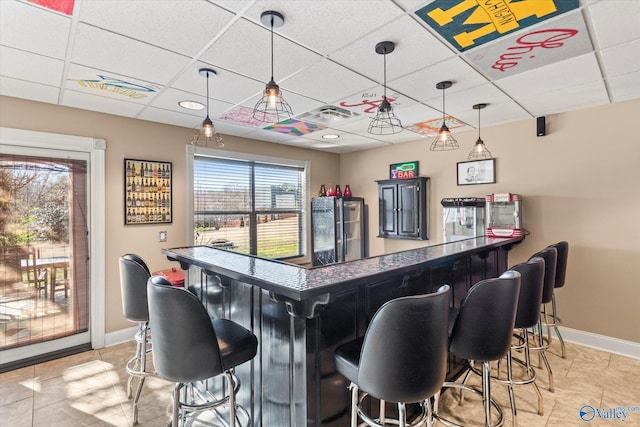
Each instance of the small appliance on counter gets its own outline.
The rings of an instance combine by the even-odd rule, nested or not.
[[[444,242],[449,242],[481,236],[485,235],[485,198],[466,197],[464,198],[446,198],[442,199],[441,203],[443,207],[443,236]]]
[[[522,236],[522,227],[521,205],[522,199],[520,195],[511,193],[497,193],[486,196],[487,224],[486,235],[490,237],[518,237]]]

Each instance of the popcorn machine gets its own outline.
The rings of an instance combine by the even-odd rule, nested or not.
[[[522,199],[520,195],[511,193],[497,193],[486,196],[487,222],[486,235],[490,237],[518,237],[522,236],[522,230],[521,203]]]
[[[442,199],[441,203],[443,207],[443,236],[444,242],[449,242],[481,236],[485,234],[485,198],[466,197],[468,198],[446,198]]]

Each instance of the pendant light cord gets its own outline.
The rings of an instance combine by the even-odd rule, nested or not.
[[[481,136],[480,133],[481,125],[480,112],[481,108],[478,108],[478,136],[479,140]]]
[[[444,92],[442,93],[443,99],[443,125],[445,125],[446,124],[445,119],[445,110],[446,112],[445,103],[445,90],[447,90],[443,87],[442,91]]]
[[[383,56],[384,70],[383,76],[384,75],[383,97],[383,101],[387,99],[386,94],[386,78],[387,80],[386,71],[386,53],[387,55],[386,48]]]
[[[209,83],[208,85],[209,79],[209,71],[207,71],[207,106],[207,117],[209,117]]]
[[[270,24],[271,22],[271,74],[271,80],[274,81],[274,37],[273,33],[274,23],[274,17],[272,14]]]

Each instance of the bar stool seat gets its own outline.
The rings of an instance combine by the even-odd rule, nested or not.
[[[206,309],[194,294],[183,288],[174,287],[167,279],[161,276],[150,277],[148,284],[149,316],[154,328],[152,339],[154,348],[153,359],[157,373],[162,378],[176,383],[173,392],[172,426],[177,427],[189,414],[226,405],[229,409],[228,425],[235,427],[238,420],[238,412],[242,413],[246,419],[246,426],[251,425],[251,418],[246,409],[236,403],[236,397],[240,384],[234,372],[235,367],[253,359],[257,352],[258,341],[254,334],[235,322],[225,319],[210,319]],[[224,376],[227,386],[223,396],[214,396],[194,384],[220,375]]]
[[[138,330],[134,337],[136,344],[136,353],[127,363],[125,369],[129,376],[127,383],[127,397],[131,400],[133,380],[138,377],[138,384],[133,402],[133,425],[138,424],[138,404],[146,377],[156,373],[147,370],[147,356],[152,350],[149,340],[149,317],[147,295],[147,280],[151,277],[149,268],[144,260],[136,254],[125,254],[119,258],[120,283],[121,287],[123,312],[125,319],[138,323]]]
[[[468,370],[472,365],[472,361],[482,363],[482,390],[458,382],[444,382],[444,388],[454,388],[471,391],[482,395],[484,409],[485,425],[489,427],[501,426],[504,420],[501,406],[491,398],[490,387],[490,371],[489,362],[499,360],[508,354],[515,322],[517,303],[519,294],[521,277],[517,271],[507,271],[498,278],[485,279],[473,285],[462,302],[449,339],[449,352],[458,357],[469,361]],[[445,418],[438,408],[440,397],[438,393],[435,398],[435,406],[434,416],[446,426],[459,426],[449,419]],[[499,416],[496,423],[492,424],[492,406]]]
[[[446,376],[447,338],[447,314],[450,297],[449,285],[443,285],[436,293],[396,298],[383,304],[374,315],[364,336],[339,346],[334,352],[337,371],[350,381],[351,399],[351,427],[357,427],[359,418],[368,426],[386,426],[390,423],[401,427],[421,425],[432,422],[432,408],[430,399],[441,387]],[[380,410],[377,417],[367,411],[365,402],[371,398],[378,399],[380,403]],[[397,402],[398,418],[393,420],[386,416],[385,402]],[[416,415],[407,410],[407,404],[416,404],[420,412]]]

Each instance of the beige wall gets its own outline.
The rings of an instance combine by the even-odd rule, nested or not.
[[[524,261],[533,253],[556,241],[567,240],[570,244],[567,285],[557,292],[558,308],[565,326],[576,329],[640,343],[640,283],[638,272],[640,265],[640,188],[636,177],[640,159],[640,144],[636,129],[640,114],[640,101],[636,100],[596,108],[547,116],[547,137],[535,137],[535,119],[482,129],[482,138],[496,158],[497,183],[489,185],[456,186],[456,162],[464,161],[477,137],[477,132],[454,133],[462,148],[452,152],[429,152],[429,139],[341,156],[341,182],[350,184],[354,194],[365,197],[369,208],[369,230],[370,254],[374,255],[438,243],[442,238],[442,211],[440,200],[445,197],[478,196],[503,192],[520,193],[524,200],[524,226],[531,234],[511,251],[510,264]],[[429,211],[431,241],[420,242],[377,238],[378,211],[376,179],[387,179],[389,163],[420,160],[420,174],[430,177]]]
[[[185,145],[191,141],[194,130],[151,122],[5,97],[0,97],[0,126],[29,130],[106,139],[107,143],[106,158],[106,214],[105,293],[106,333],[133,326],[122,315],[118,267],[118,257],[125,253],[138,253],[147,261],[152,271],[176,266],[160,253],[160,249],[187,245],[185,226]],[[173,162],[174,189],[173,194],[173,223],[160,225],[123,225],[123,158],[131,158]],[[224,136],[225,150],[300,160],[311,160],[311,178],[310,187],[313,194],[323,182],[333,182],[339,173],[339,155],[247,139]],[[168,230],[168,242],[158,243],[159,230]]]
[[[640,207],[640,191],[631,173],[640,161],[640,149],[635,125],[640,115],[640,101],[631,101],[576,112],[547,116],[547,137],[535,137],[535,119],[482,129],[482,136],[497,159],[497,183],[492,185],[456,186],[456,162],[464,160],[477,136],[475,131],[455,134],[462,146],[459,151],[433,153],[428,151],[428,141],[424,140],[341,156],[241,138],[225,137],[226,150],[311,161],[311,196],[315,194],[321,183],[350,184],[354,195],[364,197],[369,208],[369,254],[374,255],[438,243],[441,239],[441,207],[439,202],[443,197],[478,196],[499,192],[521,193],[524,198],[524,226],[531,234],[511,252],[511,263],[525,261],[531,253],[562,239],[571,243],[567,286],[558,292],[558,303],[565,326],[640,343],[640,311],[637,307],[640,300],[640,288],[635,271],[640,264]],[[125,252],[140,253],[154,270],[172,266],[160,253],[160,248],[185,245],[185,195],[179,190],[185,187],[185,144],[190,141],[194,130],[5,97],[0,97],[0,126],[107,139],[107,184],[106,261],[106,333],[132,326],[121,315],[117,258]],[[430,241],[408,241],[377,238],[378,209],[376,180],[387,178],[389,163],[419,159],[421,175],[430,176]],[[122,172],[124,157],[174,162],[174,223],[169,225],[123,226]],[[168,230],[168,242],[157,243],[158,230]]]

